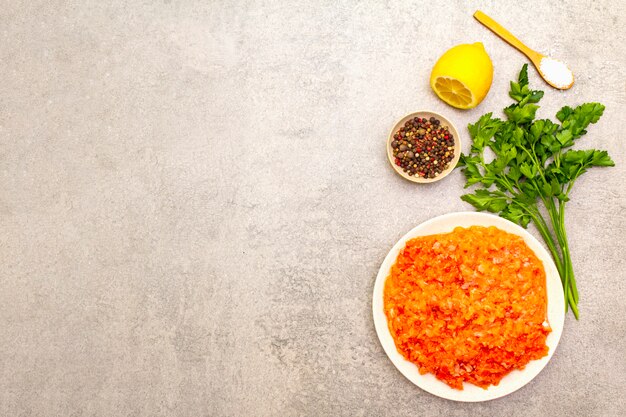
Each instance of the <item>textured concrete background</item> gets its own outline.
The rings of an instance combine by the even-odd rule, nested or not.
[[[237,416],[248,415],[367,416],[617,416],[626,414],[626,286],[625,282],[626,156],[624,141],[626,86],[624,49],[626,9],[622,1],[530,2],[399,2],[315,1],[287,2],[145,1],[2,1],[0,15],[0,416]],[[472,19],[478,6],[531,45],[566,61],[577,75],[575,87],[564,94],[548,88],[531,70],[531,85],[547,90],[540,116],[549,117],[562,105],[597,100],[608,106],[602,121],[590,129],[583,146],[607,148],[618,166],[588,173],[578,182],[566,216],[581,296],[581,322],[568,316],[562,341],[551,363],[532,383],[506,398],[482,404],[456,404],[427,394],[408,382],[385,356],[375,334],[370,309],[373,284],[378,267],[395,241],[413,226],[438,214],[472,209],[459,199],[463,182],[460,172],[430,186],[416,186],[394,174],[385,158],[384,139],[396,119],[424,107],[445,113],[456,122],[468,147],[465,125],[484,113],[508,106],[507,87],[526,59]],[[452,110],[431,94],[427,79],[436,57],[455,43],[483,41],[496,67],[493,88],[482,106],[467,112]]]

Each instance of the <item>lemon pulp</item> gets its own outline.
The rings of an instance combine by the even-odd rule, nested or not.
[[[464,108],[472,104],[474,100],[472,93],[463,83],[455,79],[444,77],[437,77],[435,80],[435,91],[442,99],[456,107]]]

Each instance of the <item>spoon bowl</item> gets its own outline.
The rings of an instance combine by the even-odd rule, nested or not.
[[[574,78],[573,74],[567,65],[555,59],[543,55],[538,64],[534,62],[533,63],[544,80],[554,88],[565,90],[571,88],[574,82]]]

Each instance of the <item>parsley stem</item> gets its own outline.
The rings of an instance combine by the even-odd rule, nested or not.
[[[568,298],[569,304],[576,319],[578,320],[579,318],[579,312],[577,307],[577,303],[573,301],[572,295],[573,294],[569,293]]]
[[[551,253],[556,265],[557,269],[559,273],[560,277],[564,277],[563,263],[562,262],[561,257],[556,247],[556,245],[545,220],[539,211],[537,209],[533,210],[527,210],[533,221],[540,233],[548,247]]]
[[[571,253],[569,247],[565,225],[564,217],[565,209],[565,202],[559,202],[559,223],[564,242],[564,261],[566,262],[569,269],[570,283],[570,287],[573,297],[574,302],[577,304],[579,300],[579,296],[578,292],[574,273],[573,269],[573,265],[571,259]]]
[[[567,304],[571,307],[576,318],[578,319],[579,315],[577,308],[578,296],[569,249],[564,223],[564,203],[560,201],[558,210],[553,198],[549,198],[547,208],[552,224],[553,228],[561,249],[562,257],[562,272],[561,274],[565,299]]]

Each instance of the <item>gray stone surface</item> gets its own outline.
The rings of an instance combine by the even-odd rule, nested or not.
[[[483,404],[457,404],[427,394],[408,382],[385,356],[375,334],[371,314],[371,294],[378,267],[394,242],[414,225],[439,214],[471,209],[459,199],[464,181],[458,171],[436,185],[417,186],[392,173],[382,144],[392,124],[406,113],[423,107],[444,113],[455,121],[468,147],[465,125],[485,112],[498,111],[508,104],[507,87],[526,59],[473,20],[476,2],[299,1],[295,3],[262,1],[2,1],[0,15],[0,416],[339,416],[617,416],[626,414],[626,286],[625,282],[626,158],[624,139],[626,89],[624,49],[626,9],[622,1],[542,2],[481,2],[480,7],[533,46],[567,62],[576,74],[576,86],[566,93],[552,90],[531,70],[531,84],[547,91],[540,114],[548,118],[563,104],[597,100],[608,106],[602,121],[590,129],[584,146],[609,149],[618,167],[588,173],[577,185],[566,216],[581,295],[581,321],[567,317],[564,334],[554,359],[534,381],[508,397]],[[427,86],[430,69],[439,54],[456,43],[482,41],[496,66],[492,91],[477,110],[455,111],[438,100]]]

